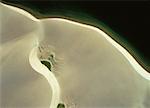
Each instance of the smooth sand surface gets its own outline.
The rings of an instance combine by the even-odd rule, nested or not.
[[[148,101],[150,98],[150,74],[144,70],[130,54],[122,47],[102,31],[94,27],[59,18],[51,18],[38,20],[25,11],[5,5],[1,4],[2,14],[0,18],[2,23],[1,44],[0,42],[1,66],[1,104],[2,108],[8,107],[11,108],[55,108],[59,102],[64,102],[68,108],[149,108],[150,106]],[[37,50],[40,45],[50,46],[50,50],[55,54],[56,64],[54,64],[54,71],[49,73],[45,66],[39,63],[37,56]]]

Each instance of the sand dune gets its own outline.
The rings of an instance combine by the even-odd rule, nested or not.
[[[2,27],[1,29],[0,52],[1,68],[0,72],[1,78],[1,90],[0,99],[2,108],[57,108],[58,103],[64,103],[67,108],[149,108],[150,106],[149,99],[150,101],[150,74],[138,64],[138,62],[120,45],[109,36],[101,30],[95,27],[83,24],[65,19],[57,18],[37,19],[27,12],[21,9],[0,3],[1,13],[0,18]],[[44,65],[40,62],[41,58],[50,61],[52,66],[52,72]]]

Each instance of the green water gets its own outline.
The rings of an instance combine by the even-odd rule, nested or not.
[[[46,2],[44,5],[44,2],[31,2],[13,1],[3,0],[3,2],[11,5],[16,6],[25,10],[29,12],[34,16],[37,18],[41,19],[42,18],[53,18],[51,17],[63,18],[86,24],[94,26],[102,30],[106,33],[117,42],[122,46],[137,60],[140,65],[144,67],[147,71],[150,71],[150,59],[149,57],[144,55],[144,54],[135,44],[130,41],[129,36],[127,39],[127,36],[119,31],[119,28],[113,27],[111,26],[110,28],[110,24],[103,18],[101,20],[96,18],[94,15],[93,17],[91,13],[90,15],[87,10],[83,9],[84,8],[80,5],[77,5],[80,3],[70,2],[58,2],[60,1],[52,2]],[[43,63],[50,69],[51,69],[50,64],[46,63]],[[49,4],[46,4],[47,3]]]
[[[50,62],[46,61],[44,61],[44,60],[40,62],[44,65],[51,71],[51,66]]]

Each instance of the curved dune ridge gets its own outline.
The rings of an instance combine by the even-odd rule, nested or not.
[[[31,52],[29,58],[30,63],[32,67],[32,68],[36,70],[36,72],[38,72],[44,76],[45,76],[45,77],[49,83],[51,87],[53,92],[52,94],[52,98],[50,106],[50,108],[54,108],[57,107],[57,106],[59,102],[60,94],[59,85],[57,81],[57,80],[53,74],[54,73],[52,73],[47,69],[49,68],[47,68],[43,65],[42,65],[37,56],[38,48],[35,47]]]
[[[1,61],[1,95],[0,93],[1,101],[1,108],[5,107],[34,108],[57,108],[58,103],[64,103],[67,108],[117,108],[149,108],[150,106],[149,102],[150,96],[150,74],[138,64],[138,62],[120,45],[109,36],[101,30],[92,26],[60,18],[37,19],[27,12],[21,9],[0,3],[1,13],[0,17],[2,26],[0,47]],[[45,50],[41,51],[41,55],[44,59],[48,59],[49,54],[55,54],[54,58],[50,59],[53,70],[51,71],[40,62],[39,48],[39,47],[45,46],[50,51]]]

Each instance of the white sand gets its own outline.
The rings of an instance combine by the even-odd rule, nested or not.
[[[119,108],[149,108],[150,106],[149,99],[150,101],[150,74],[144,70],[132,56],[122,47],[102,31],[97,28],[83,24],[59,18],[51,18],[38,20],[28,13],[20,9],[8,5],[0,4],[1,14],[0,18],[2,27],[1,32],[0,55],[1,53],[1,69],[0,73],[1,77],[1,107],[16,108],[56,108],[59,102],[63,102],[70,108]],[[54,71],[50,72],[45,66],[41,64],[37,56],[38,45],[45,45],[50,46],[54,49],[50,49],[55,55],[57,63],[54,66]]]

